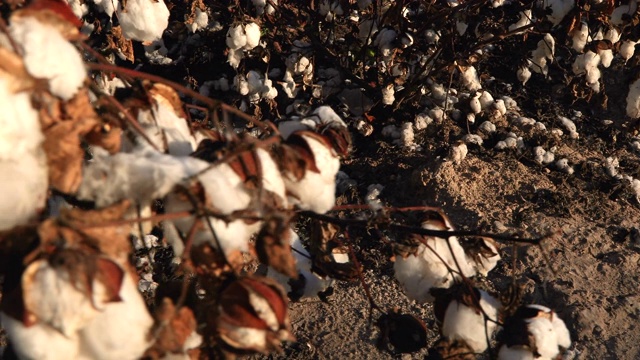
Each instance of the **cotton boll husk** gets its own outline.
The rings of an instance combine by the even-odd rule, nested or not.
[[[479,304],[489,318],[486,322],[483,314],[475,309],[469,307],[455,300],[451,301],[446,310],[442,327],[442,335],[451,340],[459,340],[463,341],[475,352],[480,353],[485,351],[488,348],[487,337],[490,339],[497,327],[497,323],[493,322],[498,320],[498,313],[501,306],[498,300],[494,298],[484,291],[479,289],[480,295]]]
[[[283,177],[287,191],[290,195],[289,202],[299,207],[300,209],[313,211],[320,214],[325,213],[331,209],[335,204],[335,178],[340,166],[340,160],[327,145],[309,136],[303,135],[303,138],[307,143],[315,159],[315,162],[320,172],[307,171],[302,179],[298,180],[292,174],[284,173]]]
[[[57,360],[62,360],[75,359],[79,358],[79,340],[77,334],[68,337],[52,327],[45,324],[36,324],[28,327],[24,325],[22,321],[13,318],[3,313],[0,313],[0,322],[7,333],[9,339],[13,346],[14,350],[20,359]]]
[[[41,146],[44,139],[41,129],[37,112],[32,108],[29,94],[25,92],[13,94],[10,89],[10,77],[6,77],[0,74],[0,186],[3,190],[3,201],[0,207],[0,230],[6,230],[25,223],[37,216],[39,210],[44,208],[48,190],[48,172],[46,156]]]
[[[125,38],[145,42],[149,42],[157,40],[161,38],[164,31],[167,27],[170,13],[163,0],[127,0],[124,10],[120,2],[116,12],[122,29],[122,33]]]
[[[153,341],[149,333],[154,322],[148,311],[144,301],[129,273],[125,272],[119,294],[121,301],[107,303],[103,311],[91,321],[91,323],[80,331],[81,354],[87,358],[100,360],[121,359],[135,359],[140,358]]]
[[[260,26],[255,23],[251,22],[244,26],[244,30],[246,37],[246,43],[244,46],[244,50],[250,50],[254,48],[259,45],[260,41]]]
[[[640,117],[640,79],[633,81],[629,86],[629,91],[626,100],[626,112],[627,116],[635,119]]]
[[[33,77],[47,80],[48,86],[52,94],[66,100],[71,99],[82,85],[87,76],[82,57],[75,47],[64,38],[56,29],[51,26],[44,24],[32,17],[13,17],[11,19],[11,24],[9,28],[10,34],[20,50],[26,69]]]

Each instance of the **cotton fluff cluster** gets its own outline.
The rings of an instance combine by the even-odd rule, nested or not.
[[[263,99],[274,99],[278,93],[277,89],[273,85],[272,80],[257,71],[252,70],[248,72],[246,77],[240,74],[237,75],[234,79],[234,86],[241,95],[247,96],[251,103],[256,103]]]
[[[527,305],[518,309],[514,315],[505,321],[505,340],[499,351],[498,359],[503,360],[551,360],[556,358],[572,344],[569,332],[563,320],[553,311],[545,306],[537,305]]]
[[[255,23],[251,22],[247,24],[240,24],[232,25],[227,32],[226,41],[227,47],[229,48],[228,61],[232,67],[237,68],[244,55],[245,50],[251,50],[259,45],[260,37],[260,27]]]
[[[478,257],[468,254],[457,237],[452,236],[447,239],[433,236],[424,236],[416,250],[407,255],[397,256],[394,264],[395,276],[402,286],[407,296],[411,299],[420,302],[433,301],[433,297],[429,291],[433,288],[448,288],[457,280],[461,279],[461,273],[465,277],[472,277],[479,271],[485,274],[495,266],[500,258],[496,245],[483,238],[483,244],[494,254],[486,257],[487,262],[479,261]],[[421,225],[425,229],[444,231],[452,231],[453,227],[448,218],[443,214],[433,212]]]
[[[122,2],[119,3],[116,11],[122,31],[123,36],[128,39],[146,42],[152,42],[161,38],[164,31],[167,27],[170,13],[166,5],[163,0],[127,0],[123,6]],[[108,0],[103,1],[110,2]]]
[[[601,72],[598,67],[601,62],[601,55],[592,51],[587,51],[586,53],[578,55],[572,65],[572,69],[574,74],[578,75],[585,74],[585,78],[588,86],[589,86],[596,92],[600,92],[600,85],[599,80],[601,76]]]
[[[30,75],[36,78],[45,79],[52,94],[66,100],[71,99],[77,92],[86,78],[86,72],[82,57],[75,47],[51,24],[44,23],[41,19],[27,15],[23,16],[21,12],[15,12],[11,17],[9,30],[11,36],[18,47],[26,68]],[[4,40],[0,42],[6,49],[11,49],[11,45]]]
[[[27,327],[22,321],[0,312],[0,320],[12,342],[21,345],[14,348],[20,358],[27,359],[59,360],[66,359],[132,359],[141,357],[151,342],[148,336],[153,321],[139,292],[130,274],[125,271],[119,293],[120,301],[110,302],[105,285],[98,281],[93,282],[89,298],[84,283],[75,284],[71,282],[72,276],[65,268],[55,267],[46,260],[38,260],[30,265],[25,271],[23,278],[28,290],[24,296],[32,315],[39,321]]]
[[[537,47],[531,54],[531,58],[529,66],[534,72],[542,74],[546,76],[548,72],[548,62],[553,61],[554,57],[555,49],[555,40],[551,34],[547,33],[543,38],[543,39],[538,42]]]

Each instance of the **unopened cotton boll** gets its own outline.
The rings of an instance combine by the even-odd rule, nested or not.
[[[479,353],[484,352],[488,347],[487,338],[491,338],[497,327],[498,314],[501,307],[500,302],[483,290],[477,290],[474,295],[479,297],[479,304],[484,313],[457,300],[452,300],[447,306],[442,327],[442,335],[451,340],[457,340],[462,341],[470,347],[474,352]],[[489,318],[485,319],[484,314]]]
[[[640,117],[640,79],[633,81],[629,86],[629,91],[626,100],[626,114],[631,118],[635,119]]]
[[[12,16],[9,31],[23,58],[24,64],[29,74],[36,78],[45,79],[52,94],[64,100],[69,100],[77,93],[86,78],[86,71],[82,57],[76,48],[62,36],[56,28],[41,22],[34,17],[28,16],[18,17]]]
[[[167,27],[170,13],[163,0],[127,0],[125,6],[127,7],[123,9],[123,3],[120,3],[116,12],[122,29],[122,33],[125,38],[139,41],[148,42],[154,41],[160,39],[164,31]]]

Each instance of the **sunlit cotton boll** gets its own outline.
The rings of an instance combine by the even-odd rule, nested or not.
[[[20,49],[26,69],[33,77],[47,80],[48,87],[52,94],[66,100],[71,99],[83,84],[86,77],[86,71],[81,55],[74,46],[70,43],[53,27],[42,23],[34,17],[27,16],[15,18],[15,16],[11,18],[10,33],[14,41]]]
[[[579,52],[582,52],[588,40],[588,35],[589,29],[587,23],[581,23],[580,27],[574,30],[572,38],[572,45],[573,49]]]
[[[480,310],[466,305],[455,299],[450,302],[446,310],[442,327],[442,335],[451,340],[457,340],[465,342],[474,352],[479,353],[484,352],[488,347],[487,338],[491,338],[497,327],[498,313],[501,306],[499,301],[483,290],[477,290],[474,295],[479,296],[479,302],[480,306],[486,315],[487,319]]]
[[[247,42],[247,37],[245,33],[244,26],[241,24],[237,24],[230,27],[227,33],[226,38],[226,45],[232,50],[237,50],[242,48],[246,46]]]
[[[167,27],[170,13],[163,0],[127,0],[124,6],[120,3],[116,12],[122,29],[123,36],[128,39],[146,42],[150,42],[160,39],[164,31]]]

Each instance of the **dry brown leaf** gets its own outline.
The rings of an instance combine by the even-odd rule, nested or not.
[[[294,279],[298,279],[298,271],[296,267],[296,263],[291,250],[290,241],[291,233],[289,227],[289,219],[277,218],[273,218],[266,221],[256,239],[255,248],[259,259],[262,263],[272,267],[273,269]]]
[[[119,25],[111,28],[111,32],[107,35],[108,49],[112,50],[116,54],[120,53],[129,61],[133,63],[135,59],[134,54],[133,44],[131,40],[127,39],[123,36],[121,26]]]

